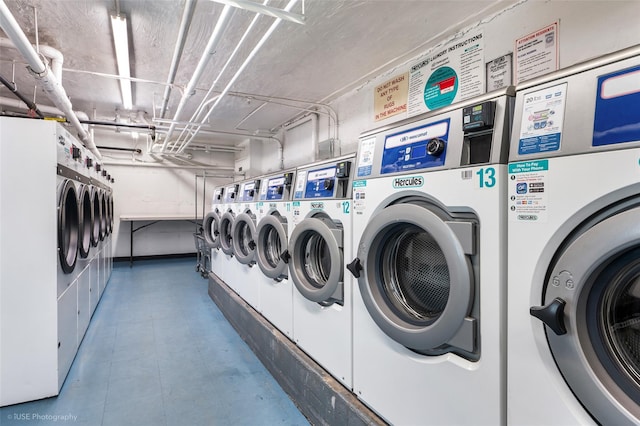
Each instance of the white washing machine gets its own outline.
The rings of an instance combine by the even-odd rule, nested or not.
[[[509,168],[509,200],[508,393],[508,420],[510,424],[546,424],[551,425],[584,424],[623,425],[640,424],[640,58],[640,49],[636,47],[566,69],[518,87]]]
[[[234,257],[237,262],[236,269],[237,274],[235,288],[239,295],[256,310],[260,311],[260,286],[263,276],[259,268],[255,267],[256,261],[256,228],[258,219],[257,205],[261,179],[250,179],[239,184],[239,191],[237,197],[237,213],[231,229],[231,241],[233,248]]]
[[[361,135],[353,194],[355,258],[349,260],[348,268],[357,279],[353,302],[353,390],[358,397],[390,423],[401,425],[435,424],[501,425],[506,422],[506,213],[506,166],[514,89],[510,87]]]
[[[288,264],[290,256],[288,250],[289,233],[292,227],[291,191],[295,176],[295,170],[290,170],[262,177],[258,206],[258,214],[259,220],[256,230],[256,262],[263,275],[260,288],[260,313],[291,340],[293,336],[293,285],[289,278],[289,268]]]
[[[292,207],[294,227],[290,234],[289,247],[289,275],[295,286],[293,297],[293,339],[296,344],[332,375],[350,389],[352,385],[351,347],[352,343],[351,299],[352,277],[345,269],[345,260],[352,256],[351,169],[354,157],[349,156],[297,168]]]
[[[203,229],[205,242],[211,251],[211,270],[220,280],[224,281],[224,272],[223,263],[224,255],[220,248],[220,219],[225,210],[225,206],[223,197],[224,193],[224,187],[215,187],[211,207],[211,211],[207,214],[203,220]]]
[[[224,204],[225,208],[220,218],[219,239],[220,237],[220,249],[223,254],[223,258],[221,262],[221,268],[224,282],[238,294],[236,276],[240,266],[237,261],[232,257],[234,253],[233,248],[232,232],[233,224],[238,213],[238,208],[237,197],[239,190],[239,183],[234,183],[226,186],[224,192]]]

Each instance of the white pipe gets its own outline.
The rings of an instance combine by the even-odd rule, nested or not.
[[[203,54],[185,90],[174,115],[174,119],[178,120],[188,100],[193,94],[199,81],[216,49],[217,44],[220,40],[222,35],[228,24],[230,19],[232,8],[231,6],[225,6],[222,11],[220,16]],[[168,142],[174,131],[176,125],[172,125],[170,128],[166,138],[162,147],[162,151],[166,150]]]
[[[43,63],[39,56],[29,41],[3,0],[0,0],[0,26],[9,37],[18,50],[27,61],[29,65],[28,69],[34,77],[39,85],[58,108],[63,112],[67,119],[76,129],[81,140],[96,156],[98,160],[103,159],[101,155],[90,136],[79,121],[75,113],[63,87],[47,65]]]
[[[195,0],[186,0],[182,17],[179,31],[167,80],[167,85],[164,92],[163,99],[161,104],[160,117],[164,117],[166,112],[167,107],[171,90],[171,86],[173,83],[186,41],[188,31],[190,27],[191,21],[195,8]]]
[[[41,54],[51,60],[51,67],[54,74],[60,82],[62,78],[62,71],[64,60],[62,53],[58,50],[52,47],[45,45],[40,45],[39,48]],[[10,39],[2,37],[4,38],[0,38],[0,48],[17,48]]]
[[[219,103],[230,90],[232,86],[252,60],[257,53],[270,37],[275,30],[282,21],[282,19],[276,19],[250,53],[235,74],[221,93],[216,101],[206,114],[202,121],[206,122]],[[202,126],[198,126],[196,130],[184,144],[180,149],[179,152],[183,151],[195,137],[199,132]],[[299,0],[290,0],[284,10],[289,12],[297,2]]]
[[[15,98],[0,97],[0,105],[4,105],[12,108],[16,108],[20,109],[25,107],[24,103],[20,100]],[[43,105],[38,105],[38,109],[42,112],[48,114],[60,116],[64,116],[64,113],[56,107]],[[75,111],[74,113],[82,120],[87,120],[89,119],[87,114],[81,111]]]
[[[216,101],[219,95],[213,98],[208,99],[213,90],[224,73],[252,31],[261,15],[256,14],[249,25],[224,65],[219,72],[218,75],[212,83],[209,89],[198,107],[191,117],[190,122],[198,121],[201,114],[205,106],[212,102]],[[193,126],[191,124],[184,128],[177,139],[177,142],[181,142],[178,151],[183,145],[182,139],[186,132],[190,131],[189,127]],[[263,5],[267,4],[269,0],[264,0]],[[177,146],[175,143],[173,147]]]
[[[178,169],[186,169],[209,170],[217,170],[221,172],[229,172],[233,174],[229,176],[225,175],[225,177],[233,177],[234,167],[208,166],[177,165],[166,165],[154,163],[139,162],[139,161],[131,163],[127,162],[108,161],[104,161],[102,165],[109,166],[138,167],[153,167],[157,168]]]

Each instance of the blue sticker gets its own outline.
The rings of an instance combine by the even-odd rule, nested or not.
[[[640,141],[640,65],[599,77],[598,81],[592,146],[600,146],[636,141]]]

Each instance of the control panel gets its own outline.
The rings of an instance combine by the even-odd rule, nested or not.
[[[256,200],[258,195],[258,191],[260,187],[260,180],[256,180],[254,181],[246,182],[242,184],[240,192],[238,199],[239,202],[250,202]]]
[[[343,198],[347,197],[349,187],[351,164],[350,160],[331,164],[322,165],[304,172],[299,172],[294,195],[294,199],[314,199]]]
[[[224,188],[218,188],[214,190],[213,203],[216,204],[222,203],[224,200],[223,201]]]
[[[294,173],[292,172],[288,172],[281,175],[274,176],[267,179],[266,184],[262,187],[259,200],[263,201],[275,201],[288,200]]]
[[[463,108],[462,113],[463,122],[462,127],[464,135],[461,159],[461,165],[466,165],[485,164],[490,161],[492,148],[495,111],[495,101],[488,101]]]
[[[224,198],[225,203],[235,203],[237,200],[237,194],[239,186],[239,184],[234,184],[226,187]]]

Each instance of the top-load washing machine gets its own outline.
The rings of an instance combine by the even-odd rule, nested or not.
[[[262,177],[258,206],[259,221],[256,230],[256,262],[263,275],[260,288],[260,311],[262,315],[291,340],[293,329],[293,285],[289,278],[289,256],[288,248],[289,234],[292,227],[291,190],[295,177],[295,170],[290,170]]]
[[[351,388],[352,378],[351,355],[351,295],[352,279],[345,269],[345,259],[351,257],[352,240],[351,189],[353,155],[297,168],[292,207],[294,227],[290,235],[289,246],[289,274],[295,285],[293,300],[293,338],[296,344],[347,387]]]
[[[237,213],[231,229],[234,258],[238,262],[235,289],[240,296],[256,310],[260,310],[260,285],[262,274],[259,268],[255,266],[256,261],[257,213],[257,201],[259,197],[260,179],[250,179],[239,184],[239,192],[237,196]]]
[[[234,183],[226,186],[224,190],[224,211],[220,217],[219,231],[220,249],[223,254],[223,258],[221,262],[222,277],[223,281],[237,293],[237,284],[236,275],[241,265],[233,258],[234,253],[233,242],[233,231],[232,233],[233,224],[238,213],[238,208],[237,197],[239,190],[239,183]]]
[[[389,422],[400,425],[443,424],[504,425],[506,418],[506,213],[506,167],[514,89],[510,87],[489,94],[362,134],[353,185],[354,237],[355,258],[349,260],[348,268],[357,279],[353,302],[353,390],[358,397]]]
[[[508,354],[508,420],[510,424],[590,424],[619,425],[640,423],[640,48],[635,47],[566,69],[518,87],[509,168],[509,239]]]
[[[203,235],[207,246],[211,251],[211,271],[220,279],[224,281],[223,272],[224,274],[223,263],[223,254],[220,248],[220,219],[225,210],[225,206],[223,197],[224,193],[224,187],[216,187],[214,189],[210,212],[203,218]]]

